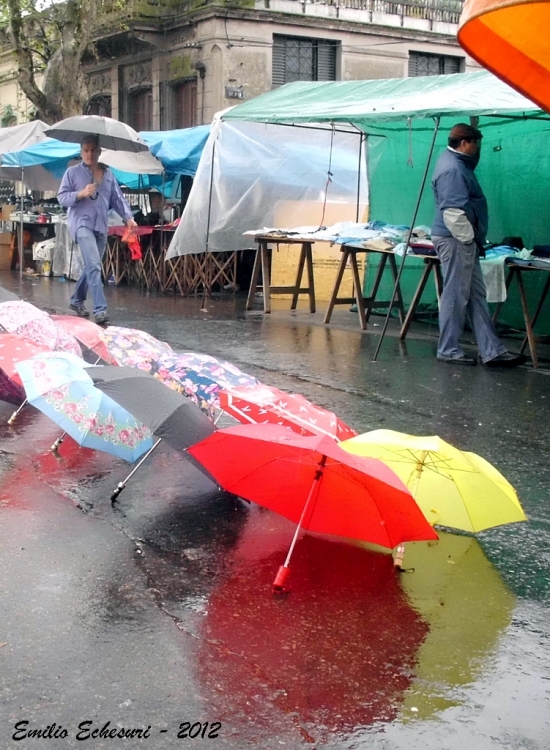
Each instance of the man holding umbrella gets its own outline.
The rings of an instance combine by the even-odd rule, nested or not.
[[[97,162],[101,152],[98,135],[89,134],[82,137],[81,146],[81,163],[66,170],[58,194],[59,203],[68,209],[68,229],[73,240],[77,242],[81,250],[84,262],[84,270],[76,285],[70,301],[70,307],[81,317],[90,317],[84,305],[89,287],[92,295],[94,319],[97,324],[108,324],[107,306],[102,281],[102,260],[107,241],[108,212],[112,208],[120,214],[129,229],[138,225],[133,219],[131,210],[120,189],[114,176],[108,168]]]

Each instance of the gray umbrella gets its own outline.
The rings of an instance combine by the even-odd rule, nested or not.
[[[124,481],[120,483],[110,499],[114,502],[126,484],[128,480],[163,439],[174,449],[181,452],[210,435],[216,430],[215,426],[189,398],[169,388],[147,372],[133,367],[102,366],[86,368],[96,387],[108,395],[116,402],[149,428],[154,435],[159,439],[152,448],[140,461]],[[190,461],[214,482],[210,474],[204,470],[201,464],[189,456]]]
[[[21,299],[19,296],[0,285],[0,303],[11,301],[20,301]]]
[[[134,129],[126,124],[111,118],[94,115],[81,115],[67,118],[50,127],[45,134],[50,137],[62,141],[74,143],[81,143],[83,136],[92,134],[98,136],[100,147],[116,151],[140,152],[149,150],[147,145]]]

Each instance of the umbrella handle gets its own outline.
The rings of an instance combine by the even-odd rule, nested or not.
[[[28,398],[27,400],[26,398],[16,411],[14,411],[10,418],[7,421],[8,424],[11,425],[14,423],[18,415],[23,408],[28,402]]]
[[[285,589],[285,584],[290,574],[290,569],[287,565],[283,565],[279,567],[278,572],[272,585],[272,594],[278,594],[283,593],[289,589]]]
[[[52,445],[50,449],[53,452],[57,452],[58,449],[62,443],[64,439],[67,434],[65,431]]]

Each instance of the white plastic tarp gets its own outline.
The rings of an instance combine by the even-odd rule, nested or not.
[[[194,253],[233,251],[255,248],[254,238],[242,236],[245,231],[265,227],[282,227],[306,224],[320,226],[327,223],[339,207],[350,219],[361,218],[368,202],[368,182],[366,172],[365,144],[362,134],[356,130],[340,131],[322,127],[316,128],[284,127],[246,122],[224,122],[216,121],[205,146],[185,210],[167,252],[167,258]]]

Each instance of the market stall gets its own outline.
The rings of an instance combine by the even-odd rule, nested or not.
[[[222,115],[222,125],[250,125],[262,123],[316,127],[321,123],[339,127],[352,125],[368,136],[369,217],[389,223],[411,225],[430,225],[434,210],[431,189],[423,190],[431,173],[432,157],[446,147],[448,130],[457,122],[476,117],[484,134],[482,159],[476,172],[487,196],[490,208],[490,240],[496,244],[506,237],[521,237],[526,248],[549,243],[550,227],[546,206],[550,177],[550,155],[546,146],[550,124],[550,118],[529,101],[486,71],[476,73],[403,79],[318,83],[300,82],[289,84],[236,107]],[[264,225],[259,199],[259,210],[248,218],[248,229]],[[520,308],[508,311],[521,326],[523,317]],[[416,279],[409,290],[401,288],[410,301],[417,285]],[[505,321],[509,305],[505,305],[500,318]]]

